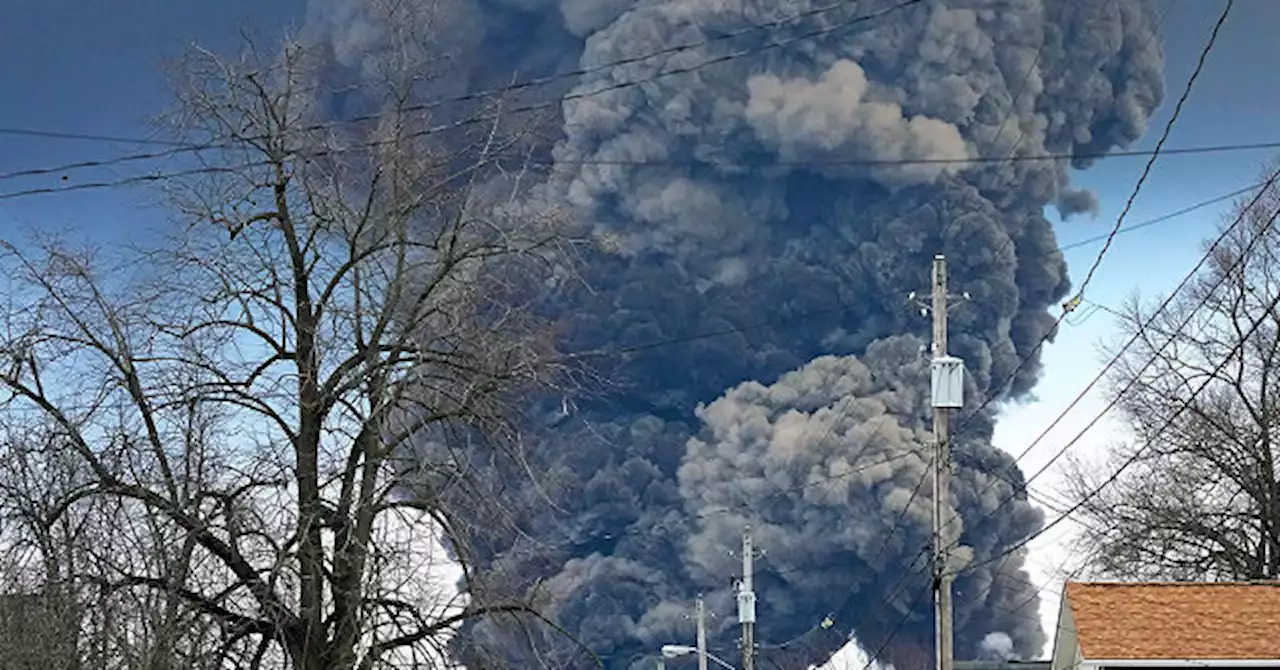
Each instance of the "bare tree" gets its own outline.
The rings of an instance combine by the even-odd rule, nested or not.
[[[78,668],[81,619],[76,595],[66,577],[76,570],[83,557],[75,548],[86,545],[86,537],[92,533],[85,519],[59,513],[57,502],[64,493],[83,483],[69,454],[57,451],[44,435],[17,434],[21,428],[6,424],[4,431],[5,458],[0,461],[0,576],[0,666],[8,668]]]
[[[1074,500],[1088,500],[1079,513],[1091,571],[1112,577],[1162,579],[1255,579],[1280,577],[1280,487],[1276,467],[1280,441],[1280,315],[1273,307],[1280,297],[1280,233],[1273,224],[1280,207],[1280,190],[1272,182],[1255,202],[1252,195],[1238,202],[1223,224],[1229,231],[1213,250],[1202,272],[1146,327],[1155,310],[1132,300],[1119,320],[1124,341],[1136,336],[1135,345],[1125,352],[1109,381],[1134,440],[1114,447],[1104,467],[1096,468],[1077,462],[1067,480]],[[1113,482],[1107,481],[1122,463],[1134,460]]]
[[[548,328],[531,303],[532,290],[560,277],[568,257],[563,222],[553,215],[514,212],[494,194],[502,163],[526,138],[495,101],[481,101],[454,133],[442,133],[421,102],[433,66],[420,15],[403,3],[387,3],[390,47],[365,62],[374,81],[360,93],[375,112],[361,123],[326,124],[326,88],[308,48],[289,43],[278,57],[227,60],[199,51],[183,64],[178,122],[188,138],[207,147],[198,176],[168,185],[180,216],[169,236],[151,246],[113,253],[46,239],[4,243],[5,298],[0,369],[8,453],[39,454],[65,477],[41,491],[22,487],[26,473],[5,473],[5,504],[24,517],[22,540],[38,544],[47,566],[33,583],[73,585],[95,631],[80,653],[98,668],[289,667],[302,670],[438,665],[455,624],[480,616],[538,617],[527,601],[460,600],[440,585],[438,534],[448,535],[466,574],[465,529],[452,528],[448,510],[395,494],[405,444],[427,433],[447,447],[426,467],[450,474],[454,486],[465,486],[464,458],[450,457],[451,435],[514,446],[519,403],[527,394],[564,380]],[[144,615],[125,621],[128,606]]]

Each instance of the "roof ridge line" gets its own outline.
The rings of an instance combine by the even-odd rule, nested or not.
[[[1112,581],[1103,580],[1089,581],[1078,580],[1065,582],[1069,585],[1075,585],[1109,587],[1113,586],[1118,587],[1165,586],[1188,587],[1223,587],[1246,586],[1280,586],[1280,579],[1260,579],[1256,580],[1216,581]]]

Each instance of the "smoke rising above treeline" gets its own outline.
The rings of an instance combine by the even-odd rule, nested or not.
[[[739,536],[748,522],[764,555],[757,576],[760,653],[793,663],[821,662],[852,637],[875,649],[905,620],[884,659],[903,662],[932,644],[927,569],[919,555],[929,536],[929,487],[914,496],[928,462],[928,322],[904,297],[927,286],[932,255],[947,253],[952,290],[972,296],[951,318],[951,352],[967,362],[969,411],[990,395],[1012,400],[1030,393],[1041,373],[1034,349],[1053,325],[1051,311],[1071,286],[1045,207],[1065,218],[1097,210],[1096,196],[1070,187],[1067,169],[1089,163],[1024,159],[1045,154],[1096,154],[1134,142],[1163,97],[1161,50],[1151,7],[1141,0],[929,0],[856,21],[898,4],[887,0],[838,3],[826,12],[816,0],[443,0],[431,4],[449,66],[434,83],[442,97],[583,67],[592,73],[520,91],[521,102],[552,102],[554,137],[538,157],[547,164],[508,207],[570,206],[583,231],[601,243],[585,263],[588,287],[562,288],[546,297],[546,311],[561,324],[564,352],[615,350],[673,340],[600,363],[611,382],[609,393],[547,400],[530,414],[546,417],[526,438],[530,474],[478,460],[491,495],[511,501],[503,524],[463,508],[454,513],[492,531],[469,540],[479,553],[474,578],[487,594],[544,593],[553,619],[615,668],[644,667],[661,644],[692,641],[692,597],[706,593],[717,647],[731,650],[737,632],[732,587]],[[981,561],[1037,531],[1044,515],[1000,476],[1012,458],[992,446],[990,408],[956,436],[953,492],[962,523],[961,554]],[[1018,555],[964,573],[955,584],[957,656],[1036,657],[1044,643],[1033,587]],[[307,33],[329,45],[335,81],[361,81],[368,53],[385,47],[391,33],[364,0],[314,0]],[[532,649],[569,667],[588,667],[588,658],[556,634],[534,636],[487,622],[468,628],[456,651],[475,668],[497,658],[533,668]],[[601,65],[691,42],[700,45],[612,69]],[[350,113],[351,100],[335,100],[334,115]]]

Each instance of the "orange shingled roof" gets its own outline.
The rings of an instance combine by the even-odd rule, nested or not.
[[[1065,595],[1071,609],[1082,654],[1087,659],[1280,659],[1280,583],[1112,583],[1068,582]]]

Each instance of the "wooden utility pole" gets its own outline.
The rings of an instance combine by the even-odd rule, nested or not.
[[[949,486],[950,454],[949,411],[962,405],[963,377],[963,365],[960,360],[949,356],[947,350],[947,321],[949,302],[945,256],[938,254],[933,260],[931,305],[933,326],[932,379],[933,432],[935,447],[933,462],[933,503],[935,639],[936,670],[952,670],[953,656],[952,576],[949,570],[950,545],[946,533],[948,522],[943,513],[949,509]]]
[[[744,531],[742,539],[742,565],[743,575],[738,594],[739,614],[739,620],[742,630],[742,670],[754,670],[754,629],[756,617],[755,608],[755,594],[753,590],[753,565],[754,553],[749,525]]]
[[[705,609],[703,597],[699,595],[696,601],[696,618],[697,634],[696,638],[699,670],[708,670],[708,662],[706,638]]]

